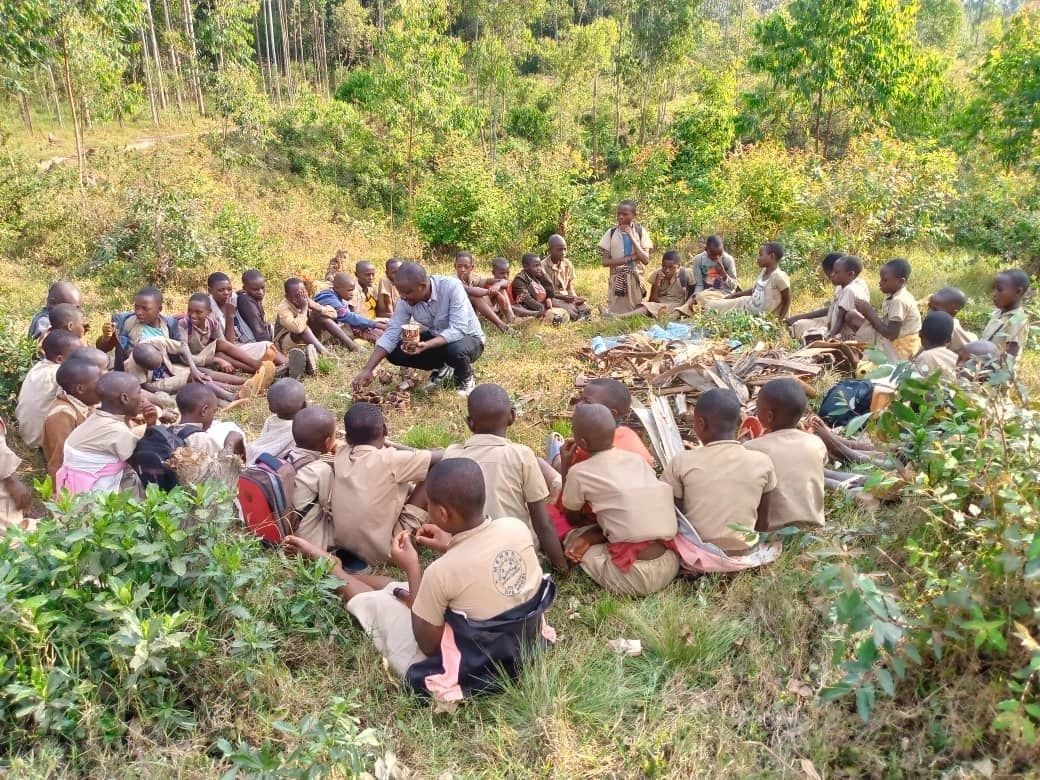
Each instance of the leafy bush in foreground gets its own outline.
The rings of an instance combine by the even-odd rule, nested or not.
[[[36,358],[36,344],[25,336],[21,324],[12,320],[0,320],[0,417],[10,424],[17,401],[17,396],[23,379]]]
[[[257,540],[235,532],[229,494],[222,488],[208,484],[164,494],[153,489],[141,501],[114,494],[91,506],[65,499],[49,506],[54,515],[31,534],[7,535],[0,543],[0,723],[10,744],[26,751],[48,738],[63,741],[75,751],[86,739],[108,744],[122,740],[131,726],[156,736],[175,736],[192,730],[198,714],[232,690],[245,696],[263,672],[279,664],[282,645],[290,636],[324,637],[335,633],[342,611],[334,592],[336,582],[318,567],[265,552]]]
[[[874,421],[873,434],[895,446],[916,475],[903,496],[917,505],[912,523],[892,528],[877,543],[878,551],[819,550],[818,581],[834,600],[829,614],[837,630],[835,657],[842,665],[843,677],[822,693],[827,700],[854,693],[858,712],[864,720],[870,718],[878,692],[895,697],[902,691],[915,699],[973,669],[1007,692],[997,705],[991,727],[1027,744],[1035,742],[1040,715],[1040,496],[1040,415],[1011,400],[1004,389],[951,386],[941,382],[938,373],[928,379],[905,378],[890,408]]]

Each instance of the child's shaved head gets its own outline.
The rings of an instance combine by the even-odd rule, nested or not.
[[[384,437],[386,425],[383,414],[379,407],[371,403],[361,402],[352,405],[347,411],[344,417],[344,424],[347,441],[352,445],[365,445],[377,443]]]
[[[82,346],[79,336],[68,330],[53,330],[43,339],[42,348],[45,357],[53,362],[63,362],[73,351]]]
[[[741,404],[735,393],[725,389],[717,388],[704,393],[698,400],[694,411],[695,425],[701,420],[702,429],[697,432],[703,443],[735,438],[741,422]]]
[[[583,403],[575,408],[572,420],[572,430],[574,441],[583,442],[584,447],[592,454],[612,448],[617,424],[610,409],[601,404],[591,403]]]
[[[58,384],[65,392],[82,400],[80,388],[87,387],[93,387],[101,377],[102,371],[97,365],[90,361],[69,359],[60,366],[56,374],[56,380]]]
[[[506,390],[498,384],[480,384],[472,391],[467,400],[468,418],[468,423],[473,433],[500,433],[513,422],[513,407],[509,396]]]
[[[67,361],[84,361],[89,362],[95,365],[102,371],[107,371],[109,364],[109,359],[107,354],[103,351],[94,347],[87,346],[83,346],[74,350],[67,359]]]
[[[192,382],[179,389],[176,394],[176,402],[178,410],[182,416],[199,414],[206,405],[215,410],[217,403],[217,397],[213,390],[204,384]]]
[[[478,522],[483,518],[486,495],[485,481],[480,465],[474,460],[467,458],[450,458],[441,461],[430,470],[425,481],[426,490],[429,503],[443,507],[463,519]]]
[[[305,389],[302,383],[295,379],[289,378],[282,378],[273,383],[268,390],[268,406],[272,413],[283,419],[293,419],[296,414],[307,406],[307,399]]]
[[[310,406],[299,411],[293,419],[292,434],[296,445],[304,449],[326,452],[329,441],[335,437],[336,420],[334,414],[329,410],[320,406]]]
[[[71,304],[77,306],[81,304],[82,297],[80,292],[76,286],[70,282],[66,281],[56,281],[49,287],[47,298],[47,306],[52,307],[59,304]]]
[[[113,371],[104,374],[97,382],[97,392],[100,399],[102,409],[110,413],[132,416],[137,413],[140,405],[140,383],[132,376],[124,372]]]
[[[84,316],[82,311],[78,306],[66,303],[61,303],[50,308],[49,318],[52,330],[67,330],[82,336],[84,329]]]
[[[928,303],[929,309],[933,311],[942,311],[954,317],[962,310],[967,303],[967,296],[962,289],[954,287],[945,287],[938,290],[930,296]]]
[[[761,389],[758,396],[758,415],[770,430],[790,429],[796,426],[805,413],[807,406],[807,398],[803,387],[799,382],[788,378],[779,378],[766,383]],[[738,427],[739,425],[739,401],[738,403]]]
[[[944,311],[932,311],[923,318],[920,330],[920,338],[925,349],[946,346],[952,337],[954,326],[954,318]]]
[[[135,363],[139,366],[148,370],[154,370],[160,367],[163,363],[163,353],[159,348],[145,341],[135,345],[132,350],[132,356]]]
[[[251,269],[244,272],[241,277],[243,285],[250,285],[265,281],[263,274],[259,270]]]
[[[627,386],[619,380],[611,378],[598,378],[589,381],[582,392],[582,401],[586,403],[601,404],[607,407],[619,423],[626,419],[631,411],[631,394]]]

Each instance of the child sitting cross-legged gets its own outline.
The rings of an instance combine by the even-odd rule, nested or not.
[[[703,541],[714,545],[730,556],[742,556],[752,552],[759,542],[754,529],[770,527],[770,495],[777,487],[776,473],[770,456],[746,448],[736,440],[741,420],[741,403],[731,390],[712,389],[698,399],[694,412],[693,429],[703,446],[677,454],[665,467],[662,477],[672,487],[676,505],[681,509]],[[725,498],[720,500],[720,486],[725,486]]]
[[[292,430],[294,418],[308,403],[304,386],[297,379],[284,378],[275,382],[268,390],[267,401],[271,414],[265,421],[258,437],[246,446],[246,464],[252,465],[260,454],[266,453],[279,458],[284,457],[295,444]]]
[[[925,377],[938,370],[948,379],[955,379],[957,374],[958,354],[948,347],[954,328],[954,318],[942,311],[934,311],[925,316],[921,324],[920,336],[922,344],[921,351],[914,357],[913,364],[916,370]]]
[[[430,467],[442,459],[442,450],[416,450],[388,444],[386,423],[380,407],[369,403],[353,403],[345,414],[344,423],[347,446],[339,449],[335,457],[333,495],[334,545],[353,553],[369,564],[389,563],[391,541],[400,530],[413,531],[427,521],[425,479]]]
[[[590,453],[589,458],[565,470],[561,500],[569,521],[576,526],[564,539],[564,553],[580,566],[597,584],[612,592],[633,596],[645,596],[665,588],[678,574],[679,559],[671,547],[678,528],[668,486],[658,480],[649,465],[638,455],[613,447],[616,423],[609,409],[599,404],[582,404],[575,408],[572,420],[574,443]],[[582,510],[587,506],[595,515],[594,525],[588,525]]]
[[[98,380],[97,387],[100,405],[83,423],[70,433],[64,445],[63,465],[58,469],[55,482],[56,490],[66,489],[73,494],[88,492],[107,493],[127,489],[137,492],[139,485],[126,465],[127,459],[133,454],[139,439],[127,422],[142,410],[140,383],[130,374],[113,371],[105,374]],[[152,407],[145,419],[150,424],[154,424],[157,412]]]
[[[790,304],[790,280],[786,273],[778,267],[784,255],[784,247],[776,242],[769,242],[761,245],[757,261],[758,266],[762,269],[754,284],[750,289],[732,293],[720,299],[701,292],[695,299],[707,308],[718,311],[745,311],[756,314],[774,315],[781,319],[786,319]]]
[[[51,405],[60,390],[56,378],[57,372],[68,356],[82,346],[80,339],[68,330],[50,330],[43,340],[42,346],[44,358],[33,365],[25,376],[19,391],[16,409],[16,417],[21,438],[31,448],[41,447],[42,443],[44,421]]]
[[[856,310],[861,320],[865,320],[876,335],[876,342],[886,354],[889,360],[896,361],[910,360],[920,349],[919,333],[921,324],[921,316],[914,297],[906,287],[911,271],[910,263],[904,259],[898,258],[885,263],[879,271],[879,287],[886,296],[880,316],[868,301],[860,300],[856,302]],[[860,325],[859,334],[865,334],[869,331]],[[859,335],[860,340],[866,340],[865,335]]]
[[[97,393],[97,384],[103,372],[96,363],[89,360],[71,358],[59,367],[56,377],[61,389],[50,407],[43,425],[42,445],[49,475],[54,479],[63,462],[65,442],[72,431],[86,420],[100,400]]]
[[[757,397],[757,416],[765,430],[764,435],[749,441],[744,445],[747,450],[765,454],[771,459],[776,477],[776,488],[769,494],[768,516],[763,524],[756,523],[757,531],[772,531],[790,525],[822,527],[825,523],[824,508],[824,471],[827,460],[827,447],[818,437],[801,430],[798,426],[807,409],[807,398],[802,385],[795,380],[780,378],[764,384]]]
[[[688,281],[685,270],[682,266],[682,257],[679,251],[672,249],[664,252],[660,268],[652,272],[647,280],[650,287],[649,299],[641,303],[634,311],[645,310],[650,316],[658,317],[670,314],[684,305],[688,297]]]
[[[388,546],[388,558],[405,572],[407,582],[395,582],[391,578],[351,574],[343,570],[334,556],[295,535],[286,538],[286,546],[313,558],[328,557],[333,563],[332,575],[343,581],[339,591],[348,611],[356,618],[392,668],[417,692],[444,700],[458,700],[469,694],[498,687],[506,679],[517,676],[525,660],[555,636],[542,617],[555,596],[555,588],[541,568],[529,529],[516,518],[490,518],[485,515],[485,490],[481,469],[474,461],[459,458],[442,461],[430,470],[427,480],[430,521],[419,528],[415,540],[441,554],[424,572],[407,530],[398,532]]]
[[[550,280],[543,270],[541,257],[533,253],[527,253],[522,256],[522,271],[513,279],[510,289],[516,308],[525,308],[536,316],[554,324],[562,324],[570,321],[573,308],[566,305],[558,306],[555,297],[555,291]]]
[[[557,571],[567,571],[568,565],[549,516],[546,502],[549,496],[549,490],[538,461],[531,449],[506,438],[507,429],[515,420],[515,411],[506,390],[497,384],[482,384],[477,386],[467,399],[467,424],[473,435],[466,442],[446,448],[444,458],[466,457],[477,462],[483,472],[486,491],[485,513],[492,518],[513,517],[523,520],[531,531],[537,548],[544,552]]]
[[[287,453],[287,459],[295,466],[295,484],[292,499],[294,536],[304,539],[324,551],[331,545],[333,537],[330,502],[334,477],[332,465],[322,457],[335,449],[336,420],[332,412],[322,406],[310,406],[299,411],[292,420],[292,433],[296,445]]]

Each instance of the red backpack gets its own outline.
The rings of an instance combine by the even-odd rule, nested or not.
[[[271,545],[280,544],[285,537],[296,532],[300,519],[306,516],[316,501],[298,511],[292,505],[297,470],[315,460],[314,456],[304,456],[296,460],[283,459],[265,453],[260,455],[254,465],[245,468],[239,475],[238,496],[243,518],[248,529]]]

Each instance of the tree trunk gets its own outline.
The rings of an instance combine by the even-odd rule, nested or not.
[[[295,32],[294,41],[295,47],[296,59],[303,73],[303,80],[306,81],[306,60],[304,56],[304,49],[302,31],[302,16],[300,6],[300,0],[294,0],[293,4],[292,15],[293,24],[291,30]]]
[[[197,47],[194,30],[193,13],[189,0],[182,0],[182,5],[184,16],[185,31],[190,45],[191,57],[191,71],[193,87],[198,110],[201,116],[205,116],[205,107],[199,69]]]
[[[164,28],[166,32],[168,40],[168,47],[173,75],[174,87],[178,113],[183,113],[183,103],[182,76],[180,66],[179,57],[177,53],[176,47],[173,43],[173,27],[168,0],[162,0],[162,4],[164,20]]]
[[[34,135],[34,131],[29,103],[27,94],[23,91],[19,93],[19,100],[23,124],[30,137]]]
[[[291,63],[291,58],[289,46],[289,34],[287,20],[285,0],[278,0],[280,35],[284,70],[290,101],[294,101],[296,92]]]
[[[53,72],[53,68],[49,62],[46,66],[50,85],[51,94],[53,98],[57,120],[60,128],[65,128],[63,115],[60,103],[60,99]]]
[[[823,92],[823,86],[821,85],[818,90],[815,112],[814,125],[815,150],[816,154],[820,154],[820,139],[821,131]]]
[[[259,14],[254,16],[254,29],[255,43],[259,68],[265,93],[270,98],[274,95],[270,84],[269,73],[265,65],[261,44],[259,26]]]
[[[267,50],[271,79],[274,84],[276,97],[279,103],[282,103],[281,86],[281,71],[278,64],[278,60],[275,43],[274,28],[274,15],[273,6],[274,0],[267,0],[263,4],[265,11],[265,23],[267,38]]]
[[[326,15],[323,10],[319,17],[319,21],[321,48],[321,69],[326,86],[327,94],[332,95],[331,80],[331,74],[329,68],[329,61],[327,45],[326,24]]]
[[[83,150],[83,134],[78,111],[76,97],[70,69],[67,35],[63,22],[59,34],[62,58],[64,83],[72,117],[79,173],[79,181],[81,189],[85,186],[85,160]]]
[[[599,156],[598,106],[598,86],[600,75],[598,67],[594,75],[592,91],[592,102],[591,117],[593,149],[593,170],[598,172]]]
[[[621,66],[620,62],[623,38],[623,29],[624,19],[619,19],[619,25],[618,36],[614,59],[614,90],[615,94],[614,119],[614,126],[615,144],[620,144],[621,128]]]
[[[145,33],[144,24],[142,24],[141,31],[142,57],[142,68],[144,73],[146,85],[146,90],[149,100],[153,124],[158,126],[159,120],[156,98],[149,65],[149,56],[147,43]]]
[[[154,20],[151,0],[145,0],[145,6],[148,30],[150,40],[152,49],[161,106],[164,110],[168,107],[168,101],[165,86],[165,82],[160,52],[155,32]]]

